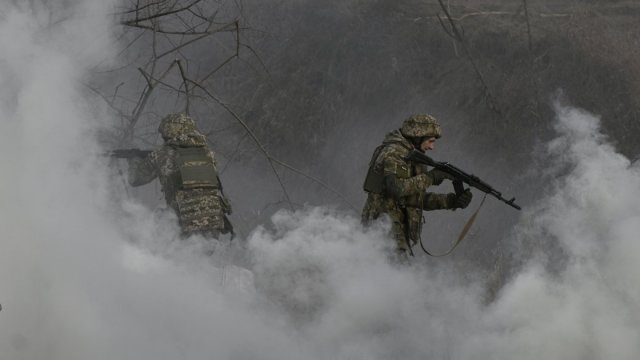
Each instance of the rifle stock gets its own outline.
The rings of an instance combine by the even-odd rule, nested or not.
[[[496,190],[491,186],[473,174],[469,174],[462,170],[447,162],[439,162],[434,160],[420,151],[414,149],[409,153],[405,159],[417,163],[427,165],[433,167],[450,175],[453,179],[454,185],[456,188],[456,192],[459,192],[461,186],[460,183],[464,183],[494,197],[512,207],[521,211],[521,207],[515,203],[515,197],[508,200],[502,197],[502,194]]]
[[[134,148],[130,149],[117,149],[108,151],[103,155],[106,156],[122,159],[143,158],[152,152],[152,150],[144,150]]]

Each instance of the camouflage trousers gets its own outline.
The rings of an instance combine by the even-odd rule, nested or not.
[[[421,211],[417,209],[406,210],[401,207],[392,200],[377,194],[369,194],[362,213],[362,224],[367,225],[380,218],[385,217],[390,221],[391,225],[389,236],[395,240],[397,253],[409,253],[409,244],[413,245],[417,242],[410,239],[412,233],[416,239],[419,235],[420,229]],[[408,226],[405,221],[412,225]]]

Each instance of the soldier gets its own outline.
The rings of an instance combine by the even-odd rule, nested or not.
[[[163,145],[142,159],[129,159],[129,183],[133,186],[145,185],[158,177],[166,202],[177,214],[183,235],[188,236],[196,233],[216,238],[222,233],[230,233],[233,237],[233,229],[226,215],[231,213],[231,206],[222,191],[222,186],[218,177],[213,153],[208,147],[206,137],[197,130],[194,120],[187,114],[171,114],[162,119],[158,129],[164,141]]]
[[[395,240],[398,258],[402,261],[408,260],[408,253],[412,253],[411,247],[419,241],[422,227],[422,210],[429,210],[466,208],[472,199],[472,194],[469,189],[458,195],[454,193],[438,194],[425,191],[429,186],[441,184],[444,179],[450,179],[447,174],[438,170],[427,171],[425,166],[408,162],[405,158],[414,148],[422,151],[433,150],[436,141],[441,135],[441,127],[433,116],[423,114],[411,116],[404,121],[401,128],[387,134],[382,144],[376,148],[371,159],[364,187],[368,195],[362,214],[362,220],[365,225],[385,214],[390,218],[392,236]]]

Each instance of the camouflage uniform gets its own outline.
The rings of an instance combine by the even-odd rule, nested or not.
[[[159,130],[165,142],[161,147],[155,150],[142,160],[131,160],[129,164],[129,183],[133,186],[140,186],[158,178],[167,203],[177,213],[183,235],[187,236],[196,233],[217,237],[221,233],[226,233],[233,230],[226,216],[232,212],[229,203],[222,193],[221,186],[217,174],[215,160],[213,153],[208,147],[206,137],[198,132],[192,119],[184,114],[170,114],[161,121]]]
[[[401,129],[393,131],[387,134],[381,146],[376,149],[371,160],[364,188],[369,193],[362,214],[362,222],[367,224],[385,214],[389,216],[392,225],[391,234],[396,241],[398,253],[405,258],[410,246],[415,245],[420,238],[423,220],[422,215],[422,210],[455,209],[455,194],[437,194],[426,191],[429,186],[434,185],[434,178],[424,165],[415,164],[404,159],[425,138],[439,138],[441,134],[439,126],[433,117],[426,115],[415,115],[405,120]]]

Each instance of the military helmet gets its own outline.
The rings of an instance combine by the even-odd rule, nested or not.
[[[183,134],[188,134],[194,132],[196,129],[195,123],[193,119],[187,115],[183,113],[176,113],[174,114],[170,114],[164,117],[161,121],[158,130],[161,135],[165,140],[169,139],[173,139]]]
[[[426,114],[419,114],[417,115],[413,115],[404,120],[401,129],[401,133],[406,137],[422,138],[423,137],[429,137],[441,138],[441,128],[437,121],[433,116]]]

